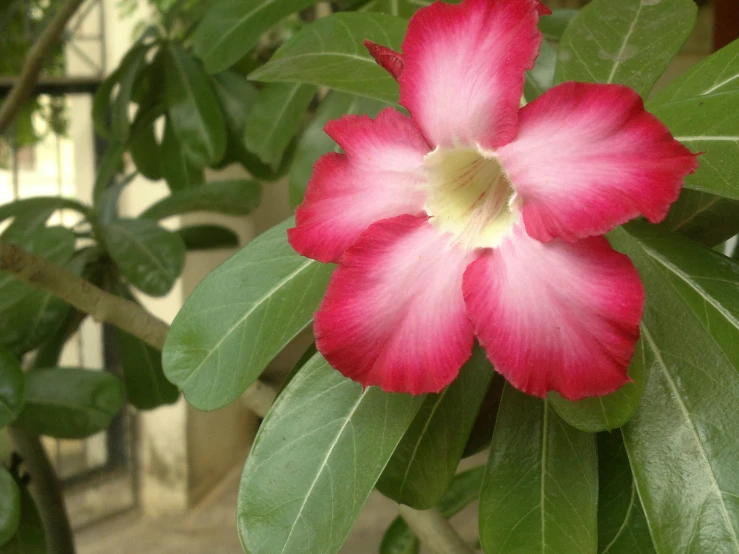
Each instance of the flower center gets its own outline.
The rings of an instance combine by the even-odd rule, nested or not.
[[[507,236],[518,219],[521,209],[521,202],[498,158],[492,154],[469,148],[438,148],[425,157],[424,163],[429,189],[425,210],[431,217],[430,221],[439,231],[452,234],[456,243],[467,249],[496,247]]]

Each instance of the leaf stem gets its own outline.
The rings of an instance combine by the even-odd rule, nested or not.
[[[436,554],[474,554],[473,550],[466,544],[444,515],[436,508],[428,510],[416,510],[404,505],[400,505],[400,514],[423,543]]]
[[[40,440],[37,436],[31,435],[20,429],[10,426],[9,430],[14,447],[23,459],[23,467],[31,477],[30,490],[36,502],[46,535],[48,554],[76,554],[72,530],[65,506],[59,481]]]

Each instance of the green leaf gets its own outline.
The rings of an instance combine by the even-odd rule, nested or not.
[[[553,86],[557,61],[557,53],[548,41],[544,40],[541,45],[540,53],[532,70],[526,73],[526,79],[524,87],[524,96],[529,103],[534,100]]]
[[[601,83],[617,83],[629,86],[645,98],[692,31],[696,20],[697,8],[693,0],[594,0],[576,14],[565,30],[560,43],[556,76],[557,83],[568,81],[579,81]]]
[[[154,296],[162,296],[169,292],[182,271],[185,258],[185,245],[177,234],[164,229],[152,221],[141,219],[120,219],[102,227],[102,236],[108,251],[124,277],[134,286],[145,293]]]
[[[146,61],[146,55],[150,47],[136,44],[126,55],[121,63],[117,81],[117,91],[115,99],[111,106],[112,110],[110,114],[112,136],[125,141],[129,136],[131,124],[129,118],[129,110],[133,88],[142,67]]]
[[[0,346],[0,428],[5,426],[18,416],[21,410],[24,402],[24,379],[22,370],[19,362],[11,352]]]
[[[257,182],[246,180],[225,181],[211,182],[200,187],[178,191],[154,204],[145,210],[140,217],[145,219],[160,220],[176,215],[200,211],[234,215],[246,215],[258,207],[261,199],[261,185]]]
[[[598,526],[598,554],[656,554],[650,535],[643,509],[634,482],[620,431],[610,433],[599,433],[598,438],[599,482]]]
[[[303,114],[310,103],[316,91],[316,86],[289,83],[270,83],[263,88],[249,113],[244,132],[244,143],[248,149],[258,155],[261,160],[267,164],[278,165],[292,138],[299,129]]]
[[[66,302],[50,292],[39,289],[35,289],[27,296],[3,313],[0,319],[0,342],[16,354],[19,358],[24,354],[38,348],[53,339],[66,320],[72,308]],[[79,251],[63,266],[68,270],[79,276],[83,274],[85,267],[90,261],[91,256],[98,255],[89,247]],[[74,244],[73,237],[69,237],[70,244]],[[38,364],[38,353],[34,362]]]
[[[292,14],[315,4],[318,0],[255,0],[247,2],[240,0],[220,0],[209,9],[193,34],[192,40],[195,54],[202,59],[208,72],[215,73],[228,69],[248,53],[257,43],[261,35],[283,19]]]
[[[301,203],[311,176],[315,162],[324,154],[332,151],[339,152],[340,148],[323,130],[328,121],[337,119],[346,114],[366,114],[374,118],[387,104],[378,101],[353,95],[337,92],[331,92],[321,103],[309,125],[301,135],[290,171],[289,178],[289,187],[290,201],[293,208]]]
[[[162,178],[161,163],[161,149],[155,134],[155,125],[158,118],[163,114],[163,109],[160,105],[146,111],[138,113],[132,125],[131,136],[128,143],[128,149],[132,160],[138,172],[150,180],[156,181]]]
[[[121,73],[120,66],[101,82],[96,91],[93,97],[92,114],[94,127],[97,134],[101,137],[109,140],[113,138],[109,123],[111,100],[111,95],[119,80]]]
[[[75,200],[67,198],[40,196],[29,198],[16,200],[6,204],[0,205],[0,222],[12,217],[19,217],[23,218],[40,214],[44,218],[40,225],[43,225],[53,212],[62,209],[70,209],[85,215],[89,213],[88,207]]]
[[[383,536],[380,547],[379,554],[420,554],[420,541],[410,529],[402,518],[398,516],[390,525]]]
[[[455,473],[461,459],[468,438],[493,375],[493,370],[483,349],[478,347],[473,352],[471,359],[464,365],[455,381],[439,394],[428,395],[421,408],[394,453],[376,486],[382,493],[399,503],[421,510],[433,507],[439,503]]]
[[[533,552],[595,552],[597,545],[596,519],[598,484],[596,447],[594,435],[579,431],[562,422],[547,401],[528,396],[506,385],[502,397],[486,472],[481,491],[479,512],[480,538],[485,553],[526,554]]]
[[[370,12],[379,12],[388,14],[406,19],[410,19],[417,10],[433,3],[427,0],[372,0],[364,5],[357,11]],[[451,1],[445,0],[445,3],[457,3],[458,0]]]
[[[17,532],[9,542],[2,547],[2,554],[48,554],[43,525],[34,501],[26,487],[19,487],[20,495],[20,520]]]
[[[43,370],[36,370],[25,373],[26,401],[23,409],[13,425],[22,428],[31,433],[69,439],[85,438],[108,427],[113,418],[123,406],[125,399],[124,389],[120,381],[112,375],[104,372],[74,368],[54,368]]]
[[[185,156],[184,151],[172,128],[171,119],[167,119],[160,149],[161,159],[161,173],[171,191],[178,191],[200,185],[204,183],[203,167],[197,167],[191,163],[189,159]]]
[[[13,477],[4,466],[0,465],[0,547],[6,544],[16,533],[18,529],[20,521],[21,502],[20,491]]]
[[[661,226],[665,228],[712,247],[725,241],[739,233],[739,201],[725,198],[703,192],[685,189],[681,194],[678,200],[672,206]]]
[[[695,173],[686,177],[685,187],[739,200],[739,159],[736,154],[739,143],[739,45],[737,40],[703,61],[658,95],[646,107],[668,126],[675,137],[693,151],[702,153],[699,157],[700,167]]]
[[[496,421],[503,389],[505,384],[505,379],[495,372],[484,398],[463,453],[463,457],[466,458],[481,452],[490,446]]]
[[[232,71],[214,74],[212,83],[219,99],[226,118],[226,123],[228,136],[227,157],[238,162],[247,169],[252,176],[259,179],[270,181],[276,180],[286,168],[281,166],[276,172],[269,166],[261,162],[257,156],[248,150],[245,145],[244,132],[247,117],[259,95],[259,91],[242,76]],[[289,161],[287,154],[283,161]]]
[[[156,408],[162,405],[174,403],[179,397],[179,390],[165,378],[161,362],[161,353],[141,340],[119,329],[116,329],[120,355],[124,374],[124,380],[128,401],[138,409],[145,410]]]
[[[579,9],[562,8],[564,9],[556,9],[552,10],[552,15],[541,17],[538,25],[545,39],[555,42],[560,41],[567,27],[572,20],[579,13]]]
[[[645,378],[644,371],[645,358],[644,345],[640,342],[636,348],[635,354],[629,367],[629,376],[632,380],[613,393],[602,397],[591,397],[575,402],[570,401],[553,392],[549,394],[549,401],[560,417],[575,428],[588,432],[593,432],[616,429],[626,424],[633,415],[638,406],[643,394]]]
[[[294,224],[291,218],[257,238],[208,275],[187,300],[172,324],[163,353],[164,370],[167,377],[181,389],[190,403],[200,410],[215,410],[237,398],[259,375],[267,364],[293,337],[310,324],[326,288],[333,266],[321,264],[298,255],[287,242],[286,230]]]
[[[29,235],[24,235],[18,239],[4,235],[3,239],[8,241],[39,257],[56,264],[62,265],[70,259],[74,252],[75,236],[71,230],[61,227],[52,227],[48,228],[42,228]],[[11,274],[7,272],[0,271],[0,313],[6,310],[37,290],[36,288],[17,279]]]
[[[163,405],[175,403],[179,397],[179,389],[167,380],[164,374],[161,361],[161,352],[147,344],[138,338],[116,327],[116,334],[127,398],[132,405],[141,410],[153,409]],[[119,284],[116,293],[127,300],[138,303],[127,287]]]
[[[406,32],[407,21],[393,16],[374,13],[338,13],[318,20],[302,29],[276,51],[269,62],[250,74],[249,79],[268,82],[297,82],[329,87],[341,91],[377,99],[389,103],[397,103],[399,91],[397,82],[375,62],[362,44],[363,40],[368,39],[398,51]]]
[[[263,422],[245,466],[240,486],[237,512],[239,535],[246,551],[285,552],[292,554],[338,553],[384,467],[423,401],[423,397],[385,393],[376,387],[365,388],[332,369],[320,355],[316,355],[295,377],[278,399]]]
[[[739,396],[739,336],[737,332],[738,264],[710,250],[674,235],[670,237],[652,228],[630,225],[629,230],[636,238],[621,229],[614,233],[615,244],[629,255],[639,271],[648,293],[642,328],[647,364],[647,377],[643,399],[633,418],[623,429],[624,439],[637,487],[650,527],[656,551],[681,553],[726,552],[739,550],[737,536],[739,525],[739,451],[735,437],[736,407]]]
[[[239,238],[234,232],[227,228],[215,225],[195,225],[183,227],[177,231],[185,244],[186,250],[190,251],[199,250],[207,250],[223,248],[234,248],[239,246]]]
[[[203,167],[217,162],[224,156],[226,144],[226,127],[217,97],[208,79],[199,62],[178,45],[171,43],[167,46],[164,66],[165,70],[165,97],[169,120],[178,139],[186,157],[197,167]]]
[[[122,170],[123,166],[123,155],[126,149],[126,142],[121,140],[112,140],[108,145],[96,169],[96,174],[93,186],[93,196],[94,202],[96,205],[105,191],[113,185],[116,174]]]
[[[437,508],[449,519],[479,497],[482,482],[485,470],[485,466],[479,466],[455,475]],[[402,517],[398,517],[393,521],[383,537],[380,549],[380,554],[418,554],[420,547],[419,542]]]

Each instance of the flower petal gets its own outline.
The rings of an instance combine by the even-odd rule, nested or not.
[[[398,80],[403,70],[404,62],[402,54],[368,40],[364,40],[363,44],[378,64],[384,69],[396,80]]]
[[[289,242],[299,253],[323,262],[337,262],[343,253],[369,225],[379,220],[403,214],[422,214],[425,197],[422,185],[424,181],[423,159],[430,149],[420,132],[411,119],[392,109],[385,109],[373,120],[366,116],[350,115],[328,123],[325,130],[343,149],[346,154],[328,153],[318,160],[306,192],[305,200],[296,213],[296,227],[288,231]]]
[[[698,168],[696,157],[672,137],[668,130],[657,118],[645,111],[641,98],[633,90],[622,86],[570,82],[551,89],[521,110],[519,132],[515,140],[496,152],[517,191],[524,200],[523,215],[527,230],[532,237],[545,241],[557,237],[570,241],[587,236],[600,235],[639,215],[643,215],[653,222],[661,221],[679,194],[684,177]]]
[[[454,380],[463,364],[470,357],[474,339],[471,325],[466,316],[462,290],[462,278],[465,268],[476,256],[449,246],[448,238],[434,230],[426,218],[405,215],[379,222],[373,225],[347,250],[331,280],[325,298],[315,318],[316,346],[333,367],[365,386],[378,385],[385,391],[417,394],[437,392]]]
[[[495,367],[512,385],[526,393],[542,397],[552,390],[571,400],[611,393],[628,381],[627,369],[637,341],[644,300],[644,292],[638,273],[627,257],[613,250],[603,237],[593,237],[570,243],[560,240],[543,243],[528,237],[520,224],[512,236],[497,249],[488,252],[470,265],[464,276],[463,290],[468,313],[478,338]]]
[[[525,72],[533,67],[542,38],[537,26],[541,5],[538,0],[467,0],[455,6],[438,2],[417,12],[411,20],[403,44],[404,68],[400,79],[400,103],[407,108],[433,146],[478,145],[487,148],[501,146],[514,138],[517,127],[517,113],[523,90]]]

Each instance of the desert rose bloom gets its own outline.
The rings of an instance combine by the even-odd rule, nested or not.
[[[326,125],[326,132],[340,145],[344,154],[328,153],[318,161],[288,240],[298,253],[320,261],[339,263],[314,322],[318,349],[333,367],[365,386],[378,385],[387,391],[418,393],[436,392],[452,382],[469,356],[476,336],[497,371],[519,390],[541,397],[553,390],[572,400],[611,393],[628,381],[627,369],[638,338],[645,294],[638,273],[627,257],[614,251],[601,235],[641,214],[653,223],[662,220],[678,196],[685,176],[696,169],[697,161],[644,106],[639,96],[628,87],[570,82],[557,86],[520,109],[525,71],[532,69],[542,39],[536,23],[548,10],[536,0],[466,0],[457,6],[437,3],[418,11],[411,21],[400,54],[371,43],[367,45],[376,60],[400,82],[400,101],[411,117],[387,108],[373,120],[365,116],[347,116]]]

